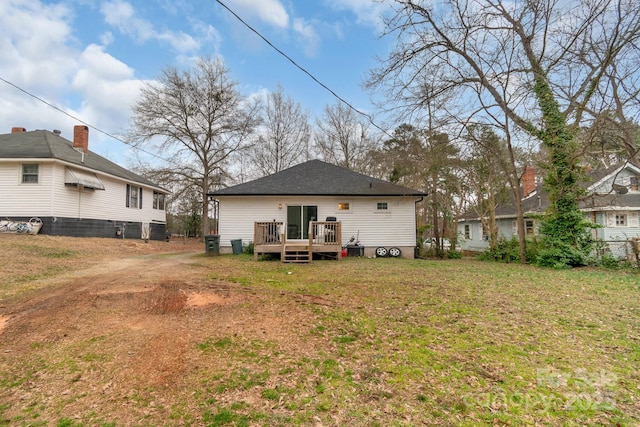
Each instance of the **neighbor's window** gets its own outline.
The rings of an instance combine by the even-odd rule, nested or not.
[[[469,224],[465,224],[464,227],[464,238],[468,240],[471,240],[471,227]]]
[[[487,241],[489,240],[489,229],[487,225],[483,224],[481,224],[482,232],[482,240]]]
[[[627,215],[625,214],[616,214],[615,217],[615,225],[618,227],[622,227],[627,225]]]
[[[529,220],[525,220],[525,229],[526,235],[533,235],[535,232],[534,224],[534,220],[528,219]]]
[[[142,209],[142,188],[128,184],[127,183],[126,194],[126,206],[130,208],[137,208]]]
[[[347,203],[338,203],[338,210],[343,211],[348,211],[350,209],[350,205],[347,201]]]
[[[639,187],[639,180],[637,176],[631,176],[629,179],[630,186],[630,190],[634,191],[638,191]]]
[[[165,208],[165,194],[153,191],[153,209],[164,210]]]
[[[22,164],[22,183],[33,183],[38,184],[38,176],[39,168],[38,164]]]
[[[386,202],[377,202],[377,207],[375,208],[379,211],[384,211],[388,210],[388,203]]]

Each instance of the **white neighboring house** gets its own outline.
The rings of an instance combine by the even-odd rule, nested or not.
[[[587,195],[580,203],[580,209],[588,220],[600,226],[592,231],[594,238],[606,245],[608,251],[616,257],[625,258],[633,254],[631,240],[640,236],[640,168],[628,162],[620,165],[615,165],[603,170],[593,171],[588,176],[590,182],[583,184]],[[527,238],[533,238],[538,235],[539,220],[533,217],[544,214],[549,205],[548,196],[541,181],[537,181],[534,169],[528,168],[523,177],[523,197],[522,204],[525,214],[525,229]],[[461,250],[481,251],[488,249],[488,241],[485,230],[477,214],[469,212],[458,221],[458,234]],[[512,202],[496,208],[496,224],[501,238],[509,239],[517,236],[516,208]]]
[[[27,131],[23,128],[13,128],[11,134],[0,135],[0,218],[8,218],[15,221],[26,221],[35,216],[43,221],[41,234],[87,237],[105,237],[161,240],[166,238],[166,223],[165,200],[168,191],[140,176],[88,150],[89,130],[87,126],[74,126],[74,142],[61,137],[57,131],[52,132],[45,130]]]
[[[219,203],[218,227],[220,236],[220,252],[231,252],[231,241],[241,239],[244,244],[254,240],[254,225],[259,222],[274,222],[282,223],[287,242],[297,241],[304,242],[308,237],[310,221],[336,221],[341,223],[341,245],[346,245],[353,238],[364,248],[364,256],[375,256],[378,248],[399,248],[402,257],[413,258],[416,245],[416,204],[426,195],[421,192],[368,176],[318,160],[311,160],[266,177],[209,193],[210,197],[215,198]]]

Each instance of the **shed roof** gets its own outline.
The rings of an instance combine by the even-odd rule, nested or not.
[[[0,159],[56,159],[134,182],[167,191],[151,181],[135,173],[130,171],[107,159],[93,152],[83,153],[75,149],[72,142],[50,131],[44,130],[33,130],[35,131],[20,132],[0,135]]]
[[[275,195],[306,196],[310,195],[321,196],[425,196],[425,193],[352,171],[348,169],[318,160],[311,160],[271,175],[248,182],[208,193],[213,196],[262,196]]]

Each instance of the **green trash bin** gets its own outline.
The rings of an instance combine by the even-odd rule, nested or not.
[[[207,256],[218,256],[219,252],[220,236],[218,235],[204,235],[205,243],[205,252]]]
[[[240,239],[234,239],[236,240],[231,240],[232,250],[233,255],[235,255],[242,254],[243,250],[242,249],[242,240]]]

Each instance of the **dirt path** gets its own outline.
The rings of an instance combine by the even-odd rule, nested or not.
[[[296,298],[253,290],[238,284],[209,279],[210,266],[192,253],[137,255],[104,261],[84,269],[68,272],[34,284],[36,290],[26,296],[5,298],[0,304],[0,382],[12,385],[0,391],[0,401],[6,405],[5,418],[14,419],[29,410],[29,405],[40,405],[39,419],[52,423],[71,414],[86,418],[88,413],[107,414],[120,425],[135,424],[144,418],[160,424],[173,402],[189,402],[190,383],[204,365],[210,370],[226,363],[198,349],[204,343],[230,339],[248,342],[255,339],[278,343],[300,354],[311,350],[307,343],[302,343],[297,332],[301,327],[310,329],[308,312]],[[144,405],[130,403],[145,400]],[[198,408],[184,408],[196,413]]]

